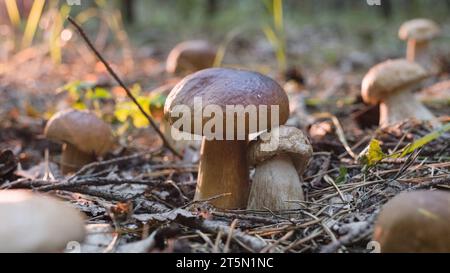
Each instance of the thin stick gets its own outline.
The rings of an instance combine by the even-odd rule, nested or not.
[[[162,140],[163,140],[164,146],[168,148],[174,155],[181,158],[181,155],[172,147],[158,127],[152,118],[147,113],[139,103],[131,92],[126,86],[123,82],[114,71],[106,60],[102,56],[97,50],[85,33],[81,26],[76,23],[74,19],[69,16],[67,19],[77,30],[85,41],[90,49],[91,49],[96,56],[104,65],[110,74],[125,91],[129,97],[138,108],[140,111],[146,118]]]

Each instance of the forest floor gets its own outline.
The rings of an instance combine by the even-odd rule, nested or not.
[[[301,115],[297,121],[311,140],[314,152],[311,162],[303,177],[305,194],[305,201],[292,200],[299,206],[296,210],[279,212],[273,211],[219,210],[207,202],[192,202],[196,184],[199,150],[190,146],[180,160],[165,149],[153,130],[147,127],[137,128],[127,121],[127,125],[114,119],[114,108],[109,105],[127,100],[122,90],[79,38],[75,38],[64,46],[63,64],[54,65],[45,46],[36,45],[8,57],[0,71],[0,159],[0,189],[24,188],[57,196],[73,204],[87,215],[88,237],[80,249],[84,252],[306,252],[373,252],[370,244],[375,220],[382,205],[400,192],[422,189],[450,189],[450,135],[445,133],[435,140],[398,158],[388,157],[404,150],[411,143],[429,135],[433,131],[428,124],[410,121],[378,130],[378,108],[364,104],[359,94],[362,76],[381,56],[368,59],[348,56],[341,63],[318,70],[302,69],[301,73],[306,80],[304,87],[289,94],[292,100],[304,99],[307,113],[313,118],[306,125]],[[102,161],[88,165],[73,175],[63,176],[59,171],[58,165],[61,146],[45,139],[43,132],[46,122],[52,113],[79,103],[83,95],[70,93],[64,86],[75,81],[89,83],[90,88],[102,88],[111,92],[112,96],[94,101],[84,101],[84,106],[101,112],[104,118],[111,121],[118,139],[116,147]],[[179,79],[165,73],[163,56],[167,55],[167,46],[134,48],[128,44],[101,50],[129,87],[139,82],[142,97],[154,92],[164,92]],[[362,160],[360,155],[374,138],[379,141],[384,158],[374,164]],[[426,105],[446,122],[450,113],[450,105],[437,96]],[[260,67],[255,61],[254,69],[261,69],[284,85],[286,78],[276,72],[276,64]],[[449,71],[443,71],[435,81],[450,78]],[[262,51],[251,56],[266,56],[268,52]]]

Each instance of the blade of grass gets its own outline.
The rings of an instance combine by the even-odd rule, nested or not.
[[[279,32],[281,35],[284,31],[284,25],[283,6],[283,0],[273,0],[273,11],[274,25],[278,33]]]
[[[228,45],[238,36],[248,29],[248,27],[237,27],[229,32],[226,36],[222,43],[219,46],[217,50],[216,57],[214,61],[213,67],[219,67],[222,65],[224,57],[225,56]]]
[[[285,71],[287,67],[286,54],[286,46],[284,29],[283,0],[273,0],[271,1],[263,1],[263,2],[271,16],[273,21],[273,25],[267,25],[262,28],[267,40],[271,43],[275,53],[279,68],[281,71]]]
[[[31,45],[37,29],[42,13],[45,4],[45,0],[35,0],[31,9],[26,25],[22,42],[22,48],[26,48],[30,46]]]
[[[54,15],[55,17],[50,37],[50,53],[52,61],[56,64],[60,64],[62,60],[61,45],[60,35],[63,29],[64,25],[64,19],[69,15],[71,8],[67,5],[62,5],[61,9]]]
[[[419,139],[408,145],[400,151],[390,156],[392,158],[402,158],[412,153],[416,150],[439,138],[445,133],[450,130],[450,123],[448,123],[439,129],[434,131],[431,133]]]
[[[17,5],[16,0],[5,0],[5,3],[8,15],[11,22],[14,27],[19,27],[20,23],[21,20],[19,11]]]

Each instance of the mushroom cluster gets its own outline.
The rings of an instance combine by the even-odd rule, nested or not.
[[[294,202],[287,201],[304,201],[301,176],[306,168],[312,155],[312,147],[307,137],[298,128],[284,126],[280,126],[262,134],[257,140],[251,142],[249,146],[249,160],[250,164],[255,166],[255,172],[252,183],[247,209],[256,210],[268,209],[275,211],[298,209]],[[275,149],[268,149],[271,143],[276,143]]]
[[[361,94],[364,101],[371,104],[380,104],[380,126],[383,127],[406,119],[413,118],[423,121],[428,121],[437,128],[440,124],[432,113],[421,103],[416,99],[412,91],[420,82],[428,77],[428,73],[419,64],[403,59],[397,59],[395,60],[389,60],[376,65],[367,73],[363,80]]]
[[[179,120],[187,119],[192,126],[180,128],[182,131],[203,137],[200,162],[195,200],[203,200],[216,197],[221,195],[230,194],[211,201],[214,205],[220,208],[246,208],[249,192],[249,168],[247,156],[248,135],[270,129],[272,124],[271,109],[275,106],[279,109],[278,117],[273,117],[279,125],[285,123],[289,115],[289,104],[287,96],[281,86],[273,80],[259,73],[241,70],[221,68],[209,68],[190,75],[186,77],[174,87],[166,101],[165,108],[165,116],[172,125]],[[244,108],[248,106],[255,106],[258,114],[254,116],[246,114],[240,115],[235,112],[230,113],[228,106],[240,106]],[[209,105],[220,111],[221,117],[198,115],[197,111],[203,112]],[[219,123],[224,125],[216,127],[210,132],[204,130],[210,120],[220,118]],[[181,117],[175,112],[178,106],[188,108],[189,113]],[[251,128],[250,124],[258,124],[261,119],[268,121],[264,127]],[[195,104],[196,97],[202,100],[202,109],[196,109]],[[245,132],[239,132],[238,124],[245,124]],[[260,106],[266,106],[266,113],[260,112]],[[245,136],[242,140],[238,136],[241,133]],[[222,136],[222,140],[216,138],[217,135]],[[233,126],[227,126],[231,121]],[[227,137],[231,136],[232,140]]]
[[[373,239],[380,244],[382,252],[387,253],[399,252],[400,253],[434,253],[439,252],[450,253],[450,194],[442,191],[418,191],[414,192],[402,193],[389,201],[383,208],[377,219]]]
[[[440,29],[438,25],[434,22],[432,20],[419,18],[421,19],[414,19],[403,23],[399,30],[398,34],[400,39],[407,41],[407,52],[406,57],[409,61],[418,63],[422,66],[429,71],[432,69],[432,57],[429,50],[429,45],[430,41],[437,37],[440,33]]]
[[[175,46],[169,54],[166,63],[166,72],[174,74],[182,74],[195,72],[203,69],[213,67],[216,56],[216,48],[206,41],[200,40],[192,40],[183,42]]]
[[[96,160],[100,156],[104,155],[112,148],[114,141],[110,126],[100,119],[94,114],[88,111],[66,110],[56,113],[47,123],[44,133],[47,138],[51,140],[63,143],[61,161],[60,161],[62,172],[66,174],[77,170],[83,166]]]
[[[81,243],[85,237],[84,218],[80,212],[68,205],[51,197],[22,190],[9,190],[5,191],[0,191],[0,216],[2,220],[0,227],[0,252],[27,253],[60,252],[64,250],[69,242],[74,241]]]

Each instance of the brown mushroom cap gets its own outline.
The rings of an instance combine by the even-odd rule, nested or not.
[[[83,241],[85,235],[84,218],[81,213],[74,208],[67,204],[49,196],[31,193],[30,191],[20,190],[7,190],[5,191],[0,191],[0,216],[2,223],[0,226],[0,252],[58,252],[63,250],[69,241],[76,241],[80,243]]]
[[[167,99],[164,110],[166,118],[172,125],[178,118],[171,116],[175,107],[183,105],[191,108],[191,131],[181,128],[189,133],[194,134],[203,135],[203,132],[194,132],[194,98],[202,98],[203,109],[209,105],[216,105],[222,110],[224,123],[223,128],[226,132],[226,105],[233,106],[239,105],[245,107],[253,105],[257,110],[257,120],[250,120],[247,114],[245,118],[246,130],[247,134],[254,133],[268,128],[259,128],[255,131],[249,130],[249,123],[257,124],[258,120],[265,117],[267,121],[267,127],[270,128],[271,114],[271,106],[279,106],[279,114],[278,118],[279,124],[284,124],[287,120],[289,116],[289,104],[287,95],[279,84],[268,77],[256,72],[224,68],[209,68],[190,75],[186,77],[174,87]],[[262,116],[259,110],[259,106],[267,106],[267,116]],[[202,127],[212,118],[203,117],[202,122]],[[235,115],[235,131],[237,127],[237,118]]]
[[[111,149],[114,142],[110,126],[100,119],[94,114],[88,111],[66,110],[57,113],[48,121],[44,132],[45,136],[49,139],[60,142],[71,144],[84,153],[99,156],[103,155]]]
[[[431,40],[438,36],[440,32],[440,27],[434,22],[428,19],[413,19],[402,24],[399,30],[398,34],[400,39],[404,40],[408,40],[410,39],[415,40],[420,42],[425,41]]]
[[[386,204],[379,215],[376,224],[374,232],[374,239],[380,243],[382,252],[406,252],[410,253],[419,252],[450,252],[450,194],[442,191],[418,191],[412,192],[402,193],[395,197]]]
[[[416,63],[403,59],[396,59],[394,60],[388,60],[378,64],[369,70],[362,82],[362,97],[365,102],[373,104],[376,104],[390,94],[417,83],[428,77],[426,70]]]
[[[291,158],[298,172],[303,173],[313,152],[312,147],[307,137],[303,133],[302,131],[294,127],[281,126],[278,128],[274,128],[269,132],[265,132],[256,140],[252,141],[249,145],[248,157],[251,165],[257,165],[280,154],[288,154]],[[278,146],[274,149],[266,149],[261,145],[266,145],[271,142],[274,137],[279,138]]]
[[[192,40],[183,42],[175,46],[169,54],[166,63],[166,71],[169,73],[176,73],[184,71],[196,71],[207,68],[212,67],[214,63],[216,56],[216,48],[206,41],[200,40]]]

